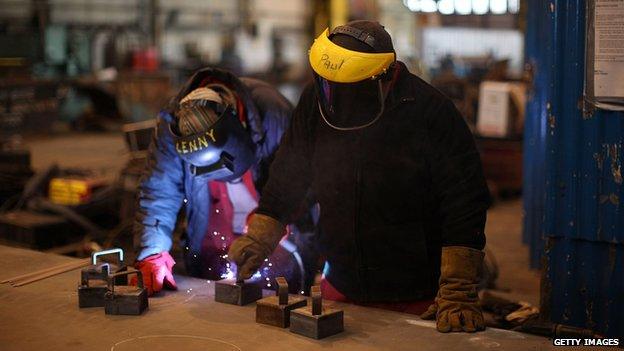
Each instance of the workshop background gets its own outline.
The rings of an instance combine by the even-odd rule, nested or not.
[[[624,337],[624,215],[621,165],[624,160],[624,113],[598,109],[585,96],[586,40],[586,17],[589,6],[583,0],[291,0],[287,1],[267,0],[0,0],[0,244],[84,258],[93,252],[112,247],[123,247],[132,261],[133,249],[131,229],[137,184],[145,161],[145,152],[158,111],[195,69],[206,66],[222,67],[241,75],[256,77],[274,84],[295,105],[304,84],[311,76],[306,53],[317,33],[353,19],[378,19],[392,36],[399,61],[452,99],[475,135],[494,203],[488,214],[484,299],[496,302],[489,311],[495,323],[507,329],[539,313],[539,321],[587,329],[603,335]],[[525,314],[515,321],[501,314],[501,305],[522,307]],[[175,238],[183,235],[183,222]]]

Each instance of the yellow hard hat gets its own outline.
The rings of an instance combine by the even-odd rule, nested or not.
[[[351,83],[360,81],[377,76],[385,72],[395,60],[395,52],[381,53],[368,53],[355,51],[344,48],[332,42],[329,38],[329,29],[326,29],[314,42],[309,51],[309,61],[313,70],[320,76],[330,81],[341,83]]]

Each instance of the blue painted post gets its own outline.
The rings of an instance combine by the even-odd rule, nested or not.
[[[612,337],[624,337],[624,188],[622,182],[622,166],[624,159],[624,113],[599,110],[585,117],[582,108],[585,61],[585,26],[586,0],[528,0],[527,59],[535,65],[534,90],[528,102],[525,135],[525,218],[524,239],[531,245],[532,263],[536,265],[541,255],[543,272],[542,301],[543,312],[554,322],[588,328]]]

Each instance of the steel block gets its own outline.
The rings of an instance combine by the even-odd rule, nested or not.
[[[320,339],[340,333],[344,330],[343,311],[330,308],[324,308],[322,305],[322,298],[319,286],[313,286],[311,296],[312,303],[308,306],[295,309],[290,312],[290,331],[310,338]]]
[[[308,302],[305,298],[295,295],[288,295],[288,285],[286,281],[283,277],[279,277],[276,279],[278,286],[277,295],[264,298],[257,301],[256,316],[256,322],[259,323],[285,328],[290,325],[290,311],[297,308],[305,306]]]
[[[222,280],[215,283],[215,301],[230,304],[242,306],[256,301],[262,298],[262,290],[261,286],[255,283],[251,282],[246,283],[242,281],[226,280]]]

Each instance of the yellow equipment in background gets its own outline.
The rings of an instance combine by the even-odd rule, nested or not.
[[[98,178],[52,178],[49,184],[48,197],[51,202],[62,205],[73,206],[84,204],[89,202],[94,190],[105,185],[104,179]]]

